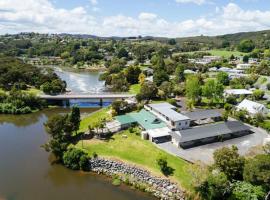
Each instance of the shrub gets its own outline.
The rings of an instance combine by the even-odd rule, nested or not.
[[[66,167],[71,169],[73,170],[86,169],[86,164],[88,157],[87,159],[86,153],[81,150],[73,148],[70,148],[64,153],[63,158],[63,162]]]
[[[245,182],[241,182],[239,181],[235,183],[234,182],[233,187],[232,194],[230,198],[230,199],[237,200],[263,200],[265,196],[265,193],[262,187],[260,186],[253,186],[252,184]]]

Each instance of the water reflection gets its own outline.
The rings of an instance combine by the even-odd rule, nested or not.
[[[111,182],[103,177],[69,170],[60,165],[56,164],[52,165],[50,156],[41,146],[48,140],[48,136],[44,129],[43,125],[50,116],[60,113],[66,113],[70,111],[66,109],[59,108],[57,109],[49,109],[39,112],[27,115],[11,116],[13,115],[0,115],[0,199],[11,200],[59,200],[63,199],[68,200],[108,200],[149,200],[153,198],[142,193],[131,190],[126,187],[121,187],[117,188],[112,186]],[[82,109],[82,113],[88,114],[96,109]]]

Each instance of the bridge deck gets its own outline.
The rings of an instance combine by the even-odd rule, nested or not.
[[[129,94],[63,94],[59,95],[40,95],[38,96],[42,99],[51,100],[61,100],[78,99],[119,99],[123,98],[124,99],[128,98],[135,97],[135,95]]]

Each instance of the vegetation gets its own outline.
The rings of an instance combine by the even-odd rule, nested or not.
[[[269,190],[269,175],[268,177],[270,167],[269,156],[267,153],[255,156],[254,158],[245,158],[240,156],[237,151],[237,148],[233,146],[232,148],[225,147],[219,150],[216,150],[214,154],[214,164],[207,169],[199,173],[203,173],[207,175],[201,177],[195,176],[196,180],[194,186],[203,198],[211,200],[214,199],[232,199],[239,200],[250,199],[263,200]],[[194,170],[193,168],[194,174],[199,174]]]
[[[57,159],[57,160],[62,161],[64,153],[68,150],[68,147],[71,143],[73,139],[73,133],[78,131],[79,126],[80,122],[80,113],[78,109],[79,108],[74,107],[73,106],[71,114],[62,115],[58,115],[54,116],[48,120],[45,124],[45,127],[47,131],[51,138],[50,138],[49,142],[44,145],[45,149],[53,153]],[[70,150],[70,152],[66,154],[66,163],[68,167],[72,167],[70,163],[67,160],[73,155],[74,151]]]
[[[161,175],[160,172],[160,167],[156,161],[160,158],[166,158],[167,163],[172,169],[176,169],[173,172],[172,178],[178,182],[184,187],[191,190],[191,176],[188,172],[189,164],[181,159],[164,152],[153,145],[151,142],[143,140],[137,135],[126,130],[126,131],[120,133],[112,136],[109,140],[105,141],[95,140],[83,141],[83,146],[85,151],[87,151],[88,155],[92,155],[95,151],[99,156],[114,158],[122,160],[128,162],[136,164],[144,168],[151,170],[153,173]],[[75,146],[78,148],[82,148],[81,141]],[[124,134],[128,137],[123,137]]]
[[[35,87],[39,89],[43,88],[45,93],[59,93],[65,91],[66,85],[52,70],[45,68],[38,68],[32,65],[25,64],[22,60],[10,57],[4,56],[0,56],[0,88],[8,91],[15,87],[18,90],[25,90],[30,87]],[[52,87],[46,87],[50,85]]]

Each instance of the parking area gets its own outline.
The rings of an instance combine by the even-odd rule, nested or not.
[[[241,155],[246,155],[252,148],[263,144],[270,136],[266,131],[260,128],[258,128],[250,126],[252,131],[255,133],[241,137],[229,140],[222,142],[214,143],[201,146],[183,150],[185,149],[178,148],[170,142],[162,143],[156,145],[160,148],[171,154],[178,156],[188,161],[193,162],[200,161],[206,164],[210,164],[213,163],[213,155],[214,151],[218,149],[226,146],[230,146],[234,145],[237,146]]]

